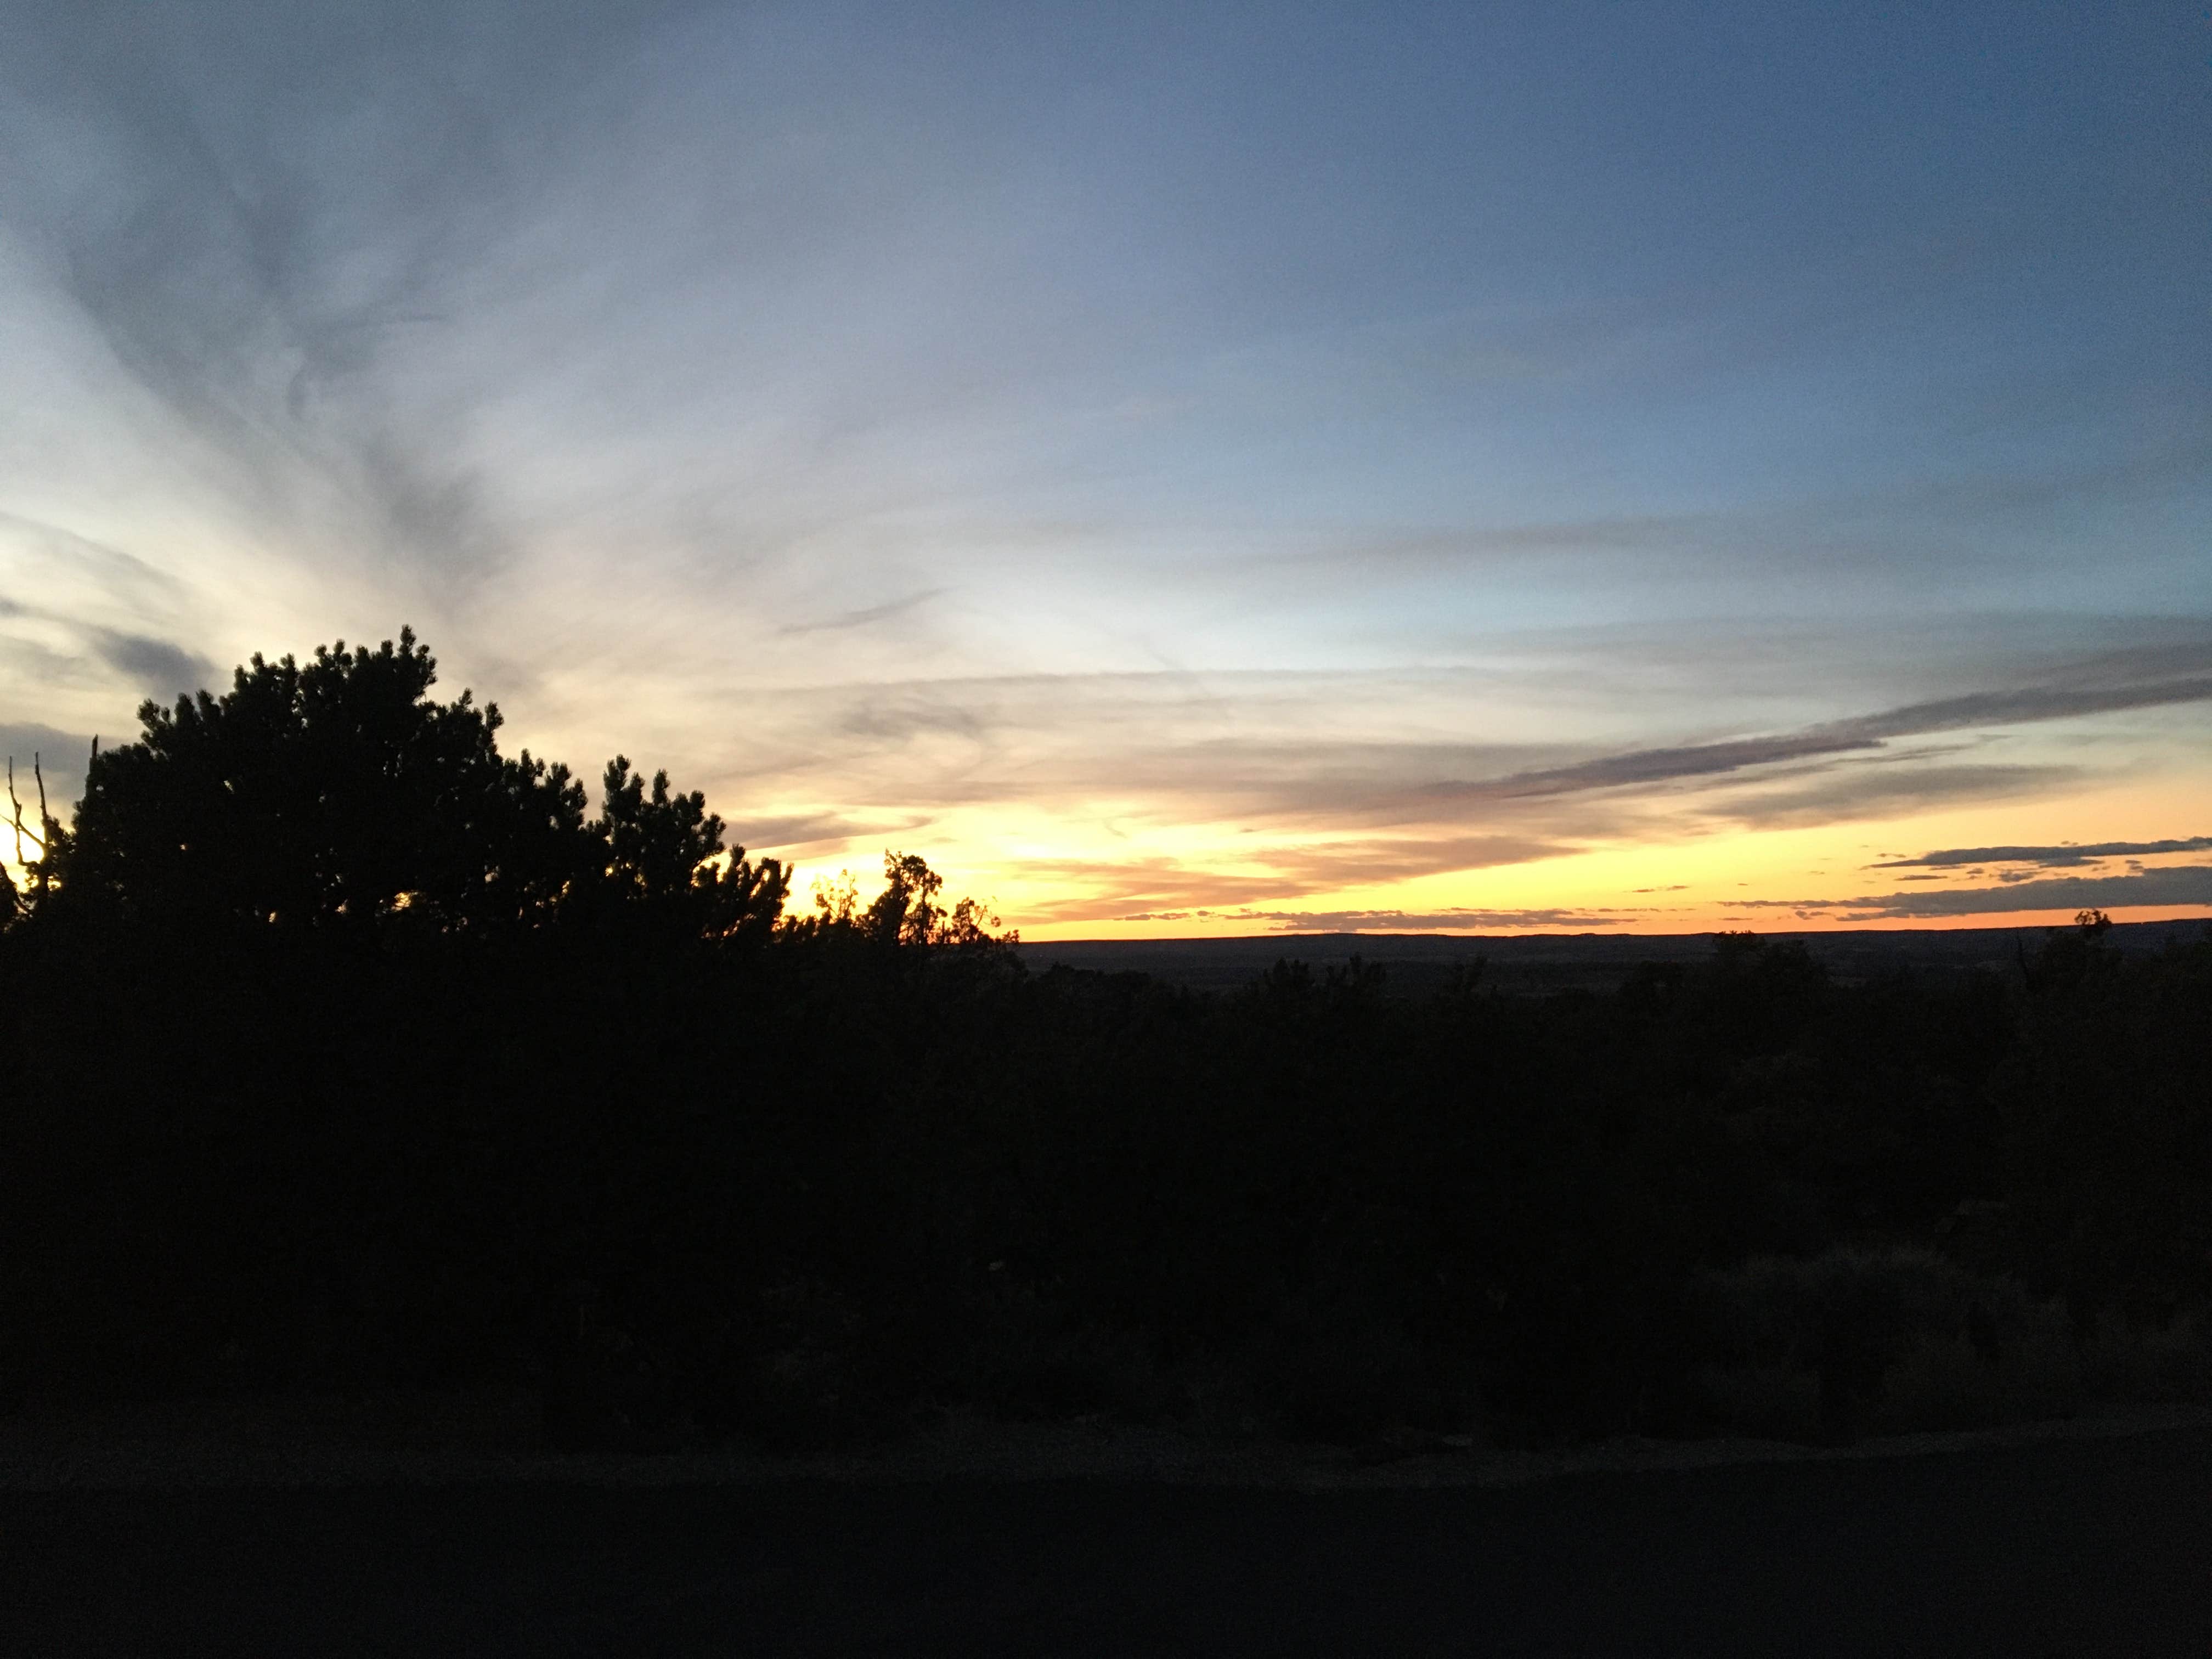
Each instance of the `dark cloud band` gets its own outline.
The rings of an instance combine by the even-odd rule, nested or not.
[[[2070,867],[2111,857],[2144,857],[2212,850],[2212,836],[2181,839],[2050,846],[2008,846],[1947,849],[1931,852],[1918,858],[1881,861],[1864,867],[1878,870],[1939,869],[1999,864],[2027,864],[2045,868]]]
[[[1882,895],[1832,901],[1735,901],[1730,908],[1747,909],[1788,909],[1802,917],[1819,915],[1856,921],[1946,917],[1993,913],[2124,908],[2148,906],[2212,906],[2212,866],[2198,865],[2153,869],[2116,876],[2057,878],[1994,886]]]
[[[1438,793],[1481,793],[1504,799],[1535,797],[1724,775],[1773,764],[1881,750],[1892,739],[1990,726],[2031,723],[2212,700],[2212,672],[2110,684],[2033,687],[1978,693],[1929,702],[1780,734],[1692,745],[1639,750],[1568,766],[1518,774],[1483,783],[1437,786]]]

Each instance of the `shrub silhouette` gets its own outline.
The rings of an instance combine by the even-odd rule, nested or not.
[[[1703,1278],[1698,1294],[1712,1338],[1709,1370],[1699,1381],[1705,1409],[1731,1427],[1807,1440],[1848,1439],[1863,1428],[1946,1428],[2070,1410],[2078,1393],[2080,1365],[2069,1342],[2063,1309],[2034,1301],[2015,1280],[1981,1278],[1931,1249],[1894,1244],[1879,1249],[1841,1247],[1809,1259],[1759,1257]]]

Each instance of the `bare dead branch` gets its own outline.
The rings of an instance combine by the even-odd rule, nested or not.
[[[40,829],[38,836],[41,854],[38,866],[37,884],[42,898],[49,890],[51,879],[50,853],[53,831],[57,826],[50,812],[44,785],[40,754],[33,750],[33,770],[39,797]]]
[[[24,823],[22,805],[15,790],[13,757],[11,754],[7,763],[8,792],[12,811],[12,824],[15,838],[16,861],[19,866],[25,866],[22,845],[24,836],[28,836],[44,854],[46,844],[46,838],[40,833],[28,830]]]

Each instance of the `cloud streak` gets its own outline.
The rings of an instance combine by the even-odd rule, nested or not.
[[[157,700],[170,701],[217,682],[216,665],[206,657],[168,641],[103,629],[88,629],[92,648],[100,660],[135,683]]]
[[[1463,933],[1524,929],[1595,929],[1619,927],[1624,920],[1620,915],[1602,912],[1552,908],[1480,909],[1460,907],[1425,912],[1395,910],[1320,910],[1200,909],[1132,915],[1114,919],[1131,922],[1194,922],[1209,924],[1261,925],[1269,931],[1288,933]]]
[[[2212,836],[2189,838],[2044,846],[2008,846],[1946,849],[1930,852],[1917,858],[1886,860],[1864,866],[1875,870],[1941,869],[1999,864],[2027,864],[2044,868],[2069,868],[2113,857],[2146,857],[2212,850]]]
[[[1717,777],[1799,760],[1832,758],[1881,749],[1897,738],[2032,723],[2212,700],[2212,672],[2103,684],[2025,687],[1966,694],[1768,736],[1633,750],[1568,766],[1517,774],[1478,784],[1437,786],[1438,792],[1477,792],[1506,800]]]
[[[2040,878],[1990,887],[1935,890],[1831,900],[1756,900],[1729,902],[1731,908],[1790,910],[1802,917],[1818,915],[1856,921],[1939,918],[1985,914],[2160,907],[2212,907],[2212,865],[2158,867],[2121,875]]]
[[[933,588],[876,605],[849,611],[817,621],[782,624],[776,632],[787,637],[868,627],[907,614],[939,597],[946,590]]]

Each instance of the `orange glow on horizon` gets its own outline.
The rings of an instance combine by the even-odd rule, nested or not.
[[[1376,858],[1378,845],[1416,860],[1425,846],[1420,836],[1262,838],[1238,826],[1171,826],[1143,835],[1036,814],[1015,827],[983,813],[950,815],[926,833],[903,836],[945,876],[947,894],[975,893],[1028,940],[1273,936],[1312,932],[1624,934],[2035,927],[2069,924],[2081,908],[2101,908],[2118,921],[2212,920],[2212,903],[2061,902],[2047,907],[1883,915],[1878,900],[1941,903],[1943,893],[1985,891],[1997,898],[2036,879],[2097,878],[2212,862],[2208,851],[2107,858],[2076,865],[1880,868],[1947,848],[2039,848],[2189,840],[2212,832],[2212,779],[2197,776],[2111,781],[2058,797],[1803,827],[1746,829],[1681,819],[1645,839],[1597,843],[1495,866],[1326,884],[1286,878],[1285,873]],[[795,893],[811,878],[849,866],[866,886],[876,860],[860,854],[848,860],[801,861]]]

